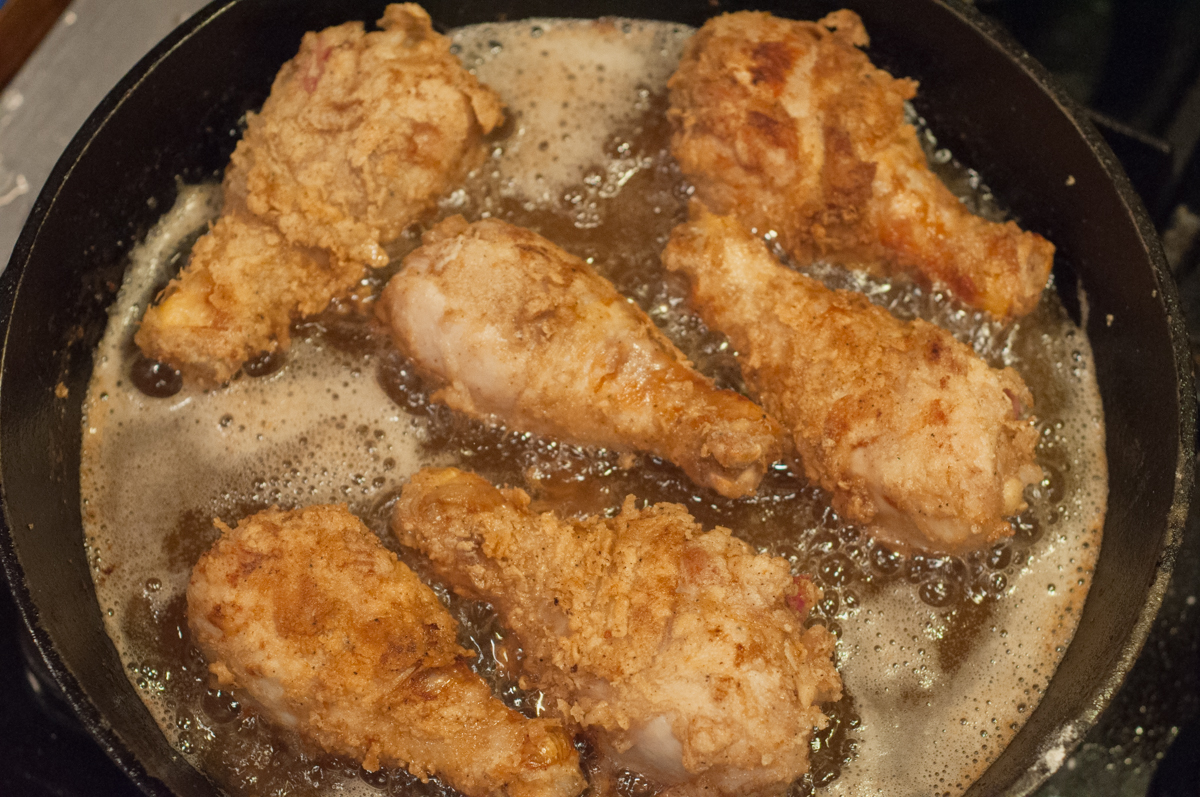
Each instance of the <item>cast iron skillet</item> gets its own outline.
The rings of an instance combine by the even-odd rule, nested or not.
[[[0,467],[5,529],[0,538],[0,557],[16,599],[50,670],[92,734],[146,794],[213,795],[216,789],[171,749],[134,691],[104,631],[82,544],[79,486],[81,404],[90,374],[92,350],[101,335],[129,248],[173,201],[177,181],[209,178],[225,166],[240,116],[263,102],[277,68],[295,53],[302,33],[352,19],[375,20],[384,0],[233,0],[213,3],[164,40],[109,94],[68,147],[40,194],[0,283],[0,306],[8,313],[0,383]],[[970,8],[927,0],[846,2],[861,12],[874,42],[869,52],[878,64],[922,82],[918,108],[957,157],[980,171],[1024,225],[1045,235],[1059,247],[1054,279],[1064,300],[1086,326],[1095,354],[1107,423],[1110,495],[1103,547],[1078,631],[1030,721],[970,791],[974,795],[1025,794],[1040,784],[1071,750],[1107,703],[1141,648],[1166,585],[1187,508],[1195,414],[1185,338],[1173,285],[1145,212],[1106,145],[1036,63]],[[841,4],[824,2],[673,0],[577,0],[567,13],[581,17],[616,15],[674,20],[696,25],[717,12],[751,7],[800,18],[817,18]],[[495,2],[430,2],[425,5],[442,28],[490,20],[563,15],[563,4],[546,0],[499,0]]]

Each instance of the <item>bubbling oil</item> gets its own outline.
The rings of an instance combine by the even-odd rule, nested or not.
[[[785,558],[825,590],[808,623],[823,622],[839,637],[837,659],[847,696],[826,709],[833,722],[814,737],[811,771],[788,794],[959,794],[996,758],[1034,708],[1076,626],[1099,545],[1106,495],[1102,416],[1088,342],[1049,289],[1033,314],[1007,328],[941,295],[903,282],[875,280],[819,264],[808,271],[831,286],[855,288],[901,317],[922,316],[949,329],[993,364],[1017,367],[1034,392],[1041,439],[1036,453],[1046,477],[1027,491],[1030,508],[1014,521],[1014,537],[964,557],[896,554],[837,516],[826,495],[781,466],[769,471],[756,497],[731,501],[697,488],[667,462],[574,447],[470,421],[430,401],[427,387],[369,319],[371,297],[387,274],[365,279],[356,297],[297,327],[286,362],[258,363],[220,390],[150,397],[130,379],[138,355],[131,339],[141,313],[219,208],[219,188],[182,186],[175,206],[135,251],[102,344],[85,408],[82,488],[86,543],[106,624],[138,691],[176,748],[233,794],[453,794],[434,779],[424,784],[401,769],[365,773],[355,762],[318,751],[240,706],[238,695],[214,688],[187,629],[184,590],[193,563],[216,539],[212,518],[230,523],[266,507],[345,501],[436,590],[460,624],[460,642],[477,653],[474,665],[504,701],[531,716],[541,712],[542,696],[517,687],[520,650],[487,606],[456,598],[433,580],[424,561],[398,547],[386,530],[389,510],[406,478],[424,465],[456,465],[530,492],[537,508],[575,515],[614,511],[625,495],[684,504],[705,527],[724,525],[760,549]],[[475,26],[452,34],[459,57],[508,102],[509,123],[482,167],[440,204],[440,214],[500,218],[532,228],[590,263],[649,314],[702,371],[725,387],[742,388],[729,343],[687,310],[684,284],[664,272],[658,257],[674,225],[684,219],[690,188],[669,155],[664,86],[691,29],[665,22],[540,20]],[[974,209],[997,218],[999,207],[975,174],[955,163],[923,128],[931,161]],[[621,794],[651,794],[649,785],[631,772],[617,782]],[[416,227],[391,247],[395,263],[420,239]],[[581,742],[584,764],[595,765],[590,750]]]

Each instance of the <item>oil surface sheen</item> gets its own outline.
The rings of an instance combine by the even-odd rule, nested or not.
[[[682,502],[707,527],[722,524],[761,549],[786,557],[826,591],[810,622],[825,622],[839,637],[837,661],[847,696],[827,709],[834,722],[816,737],[811,771],[791,793],[957,795],[995,759],[1035,707],[1075,629],[1098,549],[1107,489],[1102,415],[1088,342],[1049,289],[1035,313],[1006,328],[935,293],[821,266],[808,270],[831,286],[859,289],[901,317],[921,316],[948,328],[993,364],[1015,366],[1035,394],[1044,481],[1027,492],[1031,507],[1016,522],[1015,538],[966,557],[898,556],[835,516],[826,496],[782,468],[769,473],[756,497],[732,502],[696,488],[673,466],[642,456],[631,467],[613,452],[578,449],[466,420],[429,401],[428,390],[362,312],[387,274],[366,280],[359,297],[299,326],[284,366],[256,378],[243,373],[224,389],[151,399],[131,383],[132,336],[142,312],[220,205],[216,186],[181,188],[178,202],[135,252],[101,346],[85,410],[82,485],[87,543],[101,608],[131,679],[177,749],[234,794],[449,793],[435,781],[424,785],[400,769],[370,773],[264,724],[228,693],[213,689],[186,627],[183,593],[193,562],[216,540],[213,517],[229,523],[268,506],[344,501],[396,549],[386,530],[387,510],[407,477],[422,466],[453,464],[530,492],[538,507],[570,514],[613,510],[629,492],[645,500]],[[492,143],[489,161],[441,203],[437,216],[497,217],[530,227],[589,262],[652,317],[699,368],[724,387],[742,386],[730,346],[687,310],[682,285],[664,274],[658,257],[673,226],[685,218],[689,187],[668,153],[665,86],[691,29],[669,23],[534,21],[475,26],[452,33],[459,57],[506,100],[509,122]],[[542,701],[516,687],[515,646],[487,607],[457,599],[434,585],[462,624],[464,644],[479,652],[477,667],[507,702],[532,715]],[[923,129],[934,167],[974,209],[996,219],[1003,215],[977,174],[958,165]],[[416,228],[391,247],[395,264],[420,238]],[[625,794],[649,793],[632,773],[620,783]],[[399,551],[424,577],[423,563]]]

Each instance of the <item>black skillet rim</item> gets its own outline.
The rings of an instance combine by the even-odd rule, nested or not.
[[[241,0],[213,0],[174,29],[122,77],[87,118],[56,163],[38,196],[23,227],[7,266],[0,276],[0,322],[4,329],[0,363],[0,374],[9,345],[10,321],[27,265],[45,219],[78,161],[85,156],[90,145],[99,132],[149,74],[176,49],[211,21]],[[32,638],[49,674],[55,679],[61,694],[89,734],[141,792],[152,797],[171,797],[175,792],[150,773],[99,711],[60,656],[38,619],[39,613],[27,586],[11,532],[5,484],[0,485],[0,565],[26,630]]]
[[[1186,519],[1193,475],[1193,452],[1189,444],[1195,437],[1196,413],[1189,346],[1175,287],[1147,212],[1110,149],[1086,117],[1081,106],[1066,94],[1043,66],[1032,59],[1006,32],[975,9],[953,0],[934,0],[964,23],[976,29],[1053,99],[1102,166],[1143,241],[1167,317],[1179,394],[1181,446],[1177,454],[1174,494],[1159,553],[1156,574],[1133,629],[1121,646],[1120,664],[1093,691],[1078,719],[1089,729],[1123,681],[1146,640],[1163,597]],[[8,349],[8,323],[33,248],[44,221],[78,160],[84,156],[96,135],[149,74],[181,44],[240,0],[214,0],[170,33],[127,73],[89,116],[57,162],[33,206],[4,274],[0,276],[0,320],[5,324],[4,351]],[[150,775],[98,711],[54,649],[47,633],[42,629],[15,550],[5,504],[0,526],[0,561],[24,624],[67,700],[93,738],[142,791],[150,795],[171,795],[165,783]],[[1009,786],[1005,793],[1026,794],[1040,785],[1053,771],[1037,768]],[[1067,742],[1068,753],[1082,740],[1083,730]],[[0,501],[6,495],[0,484]]]
[[[1168,321],[1178,392],[1180,445],[1176,454],[1175,481],[1167,525],[1161,539],[1154,579],[1148,587],[1145,600],[1128,637],[1122,643],[1118,663],[1091,692],[1083,710],[1069,726],[1063,726],[1064,759],[1078,747],[1127,678],[1152,629],[1170,581],[1176,556],[1182,543],[1194,483],[1197,451],[1196,428],[1198,405],[1190,344],[1177,290],[1154,225],[1141,198],[1107,142],[1088,118],[1085,108],[1066,91],[1042,64],[1032,57],[1002,26],[959,0],[936,0],[961,20],[979,31],[1047,94],[1074,127],[1103,168],[1135,226],[1151,264],[1155,281]],[[1043,765],[1030,770],[1003,792],[1014,797],[1032,793],[1057,770],[1057,766],[1047,768]],[[972,796],[978,792],[974,784],[967,792]]]

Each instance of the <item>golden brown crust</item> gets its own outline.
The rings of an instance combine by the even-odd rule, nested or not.
[[[382,30],[368,33],[356,22],[305,34],[297,56],[282,67],[261,112],[247,116],[247,129],[232,158],[233,167],[245,173],[248,209],[278,226],[291,243],[325,248],[340,257],[376,266],[388,263],[380,244],[393,240],[483,157],[480,138],[503,121],[502,106],[496,95],[465,70],[451,52],[449,39],[433,31],[428,13],[415,4],[389,4],[380,23]]]
[[[882,273],[904,272],[924,282],[945,285],[965,302],[1001,317],[1025,315],[1036,305],[1052,265],[1054,247],[1039,235],[1021,231],[1014,223],[996,224],[972,215],[929,169],[912,126],[904,122],[904,102],[915,96],[916,83],[875,68],[859,48],[867,45],[867,34],[855,13],[840,10],[815,23],[788,20],[757,12],[727,14],[709,21],[691,40],[670,85],[673,152],[705,203],[719,213],[731,213],[761,234],[773,229],[790,255],[802,263],[824,258]]]
[[[831,661],[834,639],[822,625],[803,628],[803,619],[820,594],[808,580],[794,578],[785,559],[755,553],[725,528],[704,532],[682,506],[668,503],[640,509],[631,495],[617,516],[568,521],[529,510],[529,497],[521,490],[498,490],[477,476],[453,469],[427,469],[412,477],[397,505],[391,526],[401,542],[428,554],[438,573],[460,594],[490,602],[522,642],[527,680],[547,693],[550,713],[590,732],[612,767],[629,767],[679,794],[778,794],[807,769],[809,738],[826,721],[817,704],[838,699],[842,685]]]
[[[187,268],[166,287],[155,305],[147,310],[134,340],[148,358],[173,364],[192,384],[215,385],[228,381],[244,362],[264,352],[287,348],[290,341],[290,326],[295,318],[318,313],[334,298],[350,291],[363,276],[363,264],[340,259],[323,250],[290,246],[277,228],[246,212],[223,215],[194,246]]]
[[[686,274],[691,284],[691,303],[708,325],[729,335],[749,388],[790,433],[806,476],[832,494],[834,507],[849,520],[870,524],[874,535],[896,545],[956,553],[977,548],[1013,532],[1006,518],[1023,509],[1023,487],[1041,477],[1033,455],[1038,435],[1031,419],[1020,416],[1032,406],[1032,397],[1020,376],[1011,368],[994,369],[946,331],[923,321],[901,322],[857,293],[833,290],[776,262],[763,243],[730,216],[719,217],[693,201],[690,221],[675,229],[663,257],[666,268]]]
[[[334,298],[348,295],[361,281],[368,268],[387,264],[382,245],[396,238],[483,157],[481,136],[503,122],[502,106],[496,95],[465,70],[449,50],[449,40],[433,31],[428,15],[415,4],[388,5],[378,31],[367,33],[358,22],[306,34],[296,57],[282,67],[260,112],[248,114],[247,128],[225,173],[225,214],[196,246],[190,262],[147,313],[135,341],[148,357],[171,364],[191,383],[207,386],[227,382],[250,357],[289,346],[288,325],[298,318],[321,311]]]
[[[574,797],[585,787],[575,750],[560,724],[546,719],[529,720],[500,702],[465,661],[471,654],[456,643],[457,624],[431,591],[344,506],[314,506],[294,511],[266,510],[241,521],[234,530],[217,521],[223,536],[195,566],[188,590],[188,622],[216,677],[250,698],[272,721],[294,729],[326,749],[352,756],[371,771],[383,764],[404,766],[418,776],[437,775],[467,795]]]

